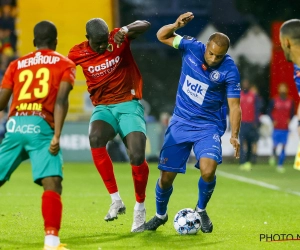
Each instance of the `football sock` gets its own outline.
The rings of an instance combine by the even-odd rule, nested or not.
[[[279,156],[278,163],[279,166],[282,166],[284,162],[285,158],[285,150],[283,147],[282,150]]]
[[[119,192],[115,192],[115,193],[110,194],[112,201],[112,202],[116,200],[122,200],[119,194]]]
[[[198,196],[198,208],[203,209],[205,209],[210,199],[215,187],[216,183],[216,176],[215,176],[213,181],[211,182],[206,182],[200,177],[198,184],[199,195]]]
[[[48,235],[58,236],[59,229],[60,229],[62,214],[62,205],[61,198],[59,194],[53,191],[44,191],[43,195],[42,196],[42,213],[44,220],[44,224],[45,234]]]
[[[165,218],[167,214],[165,213],[164,215],[160,215],[157,213],[156,212],[156,217],[160,218],[161,219],[165,219]]]
[[[149,172],[148,164],[145,159],[144,162],[140,165],[139,166],[131,165],[132,167],[132,175],[134,184],[136,200],[139,203],[143,203],[145,199],[146,195],[146,193],[145,195],[148,178]]]
[[[162,215],[162,216],[166,214],[167,210],[167,205],[169,201],[169,199],[173,191],[173,186],[172,186],[168,189],[165,190],[161,189],[158,183],[159,183],[159,181],[158,179],[156,186],[156,211],[157,215]]]
[[[58,236],[50,235],[46,235],[45,237],[44,244],[51,247],[55,247],[59,245],[60,244],[60,240]]]
[[[101,176],[104,183],[109,193],[112,194],[118,192],[118,190],[114,174],[112,162],[110,157],[106,149],[106,147],[103,147],[99,148],[91,148],[92,155],[94,163],[98,171]]]
[[[143,203],[136,202],[135,207],[134,205],[134,210],[144,211],[143,210],[145,209],[145,205],[143,201]]]

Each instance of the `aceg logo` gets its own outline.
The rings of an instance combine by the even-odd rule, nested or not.
[[[117,65],[120,60],[120,57],[119,56],[115,57],[116,58],[110,60],[106,59],[105,61],[106,62],[95,66],[90,66],[89,65],[88,70],[90,73],[94,73],[102,71],[106,69],[107,69],[111,68]]]

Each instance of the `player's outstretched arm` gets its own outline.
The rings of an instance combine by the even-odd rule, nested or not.
[[[11,89],[1,88],[0,89],[0,111],[4,110],[7,106],[9,101],[12,94],[12,90]]]
[[[166,25],[160,28],[157,33],[157,37],[159,41],[163,43],[173,47],[173,41],[177,34],[176,35],[175,31],[183,27],[194,18],[194,16],[192,12],[186,12],[178,17],[176,21],[172,24]]]
[[[54,109],[54,135],[51,142],[49,149],[50,153],[54,155],[56,155],[59,151],[59,141],[64,122],[66,115],[68,111],[69,104],[68,97],[69,99],[69,94],[72,89],[73,88],[71,83],[64,81],[60,83],[60,86],[58,92]]]
[[[241,118],[241,114],[240,99],[238,98],[228,98],[229,114],[229,119],[231,127],[231,135],[230,142],[232,145],[235,151],[234,156],[235,158],[239,158],[240,154],[240,146],[238,138],[239,133],[240,129]]]
[[[114,37],[114,41],[120,46],[123,42],[125,38],[126,35],[127,37],[127,38],[131,40],[136,38],[140,35],[147,31],[151,25],[148,21],[142,20],[138,20],[134,22],[122,27],[115,35]]]

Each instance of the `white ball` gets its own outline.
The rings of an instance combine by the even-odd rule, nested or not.
[[[200,227],[200,218],[199,214],[192,209],[190,208],[185,208],[181,210],[175,215],[173,223],[175,229],[178,233],[182,235],[187,234],[195,234],[199,231]]]

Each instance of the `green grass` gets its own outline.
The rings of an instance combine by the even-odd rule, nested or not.
[[[68,244],[68,248],[72,250],[96,250],[141,249],[145,250],[166,249],[211,249],[215,250],[232,249],[300,249],[300,241],[270,242],[260,242],[260,234],[300,234],[299,211],[300,197],[286,192],[285,190],[300,191],[300,172],[290,168],[285,174],[276,173],[273,169],[265,165],[256,165],[250,173],[238,171],[237,165],[229,164],[223,164],[218,168],[222,171],[266,182],[280,187],[282,191],[272,190],[219,176],[217,178],[217,186],[209,204],[207,210],[214,224],[214,230],[212,234],[204,234],[200,232],[196,235],[186,236],[180,236],[174,230],[172,220],[176,212],[183,208],[188,207],[194,208],[197,200],[197,185],[199,174],[197,170],[190,167],[185,175],[179,175],[175,181],[173,194],[168,207],[169,219],[168,223],[154,232],[146,232],[138,234],[130,233],[134,200],[134,196],[131,172],[129,164],[115,164],[115,171],[121,196],[127,207],[127,214],[119,216],[118,220],[107,223],[103,220],[110,203],[110,199],[93,164],[67,163],[64,170],[65,178],[64,182],[63,201],[64,206],[62,228],[60,232],[61,241]],[[43,243],[43,223],[41,215],[41,202],[42,188],[32,183],[30,164],[22,164],[13,175],[10,182],[6,183],[0,190],[0,250],[31,249],[42,249]],[[155,202],[154,189],[159,173],[154,163],[150,167],[150,174],[147,193],[147,220],[155,214]]]

